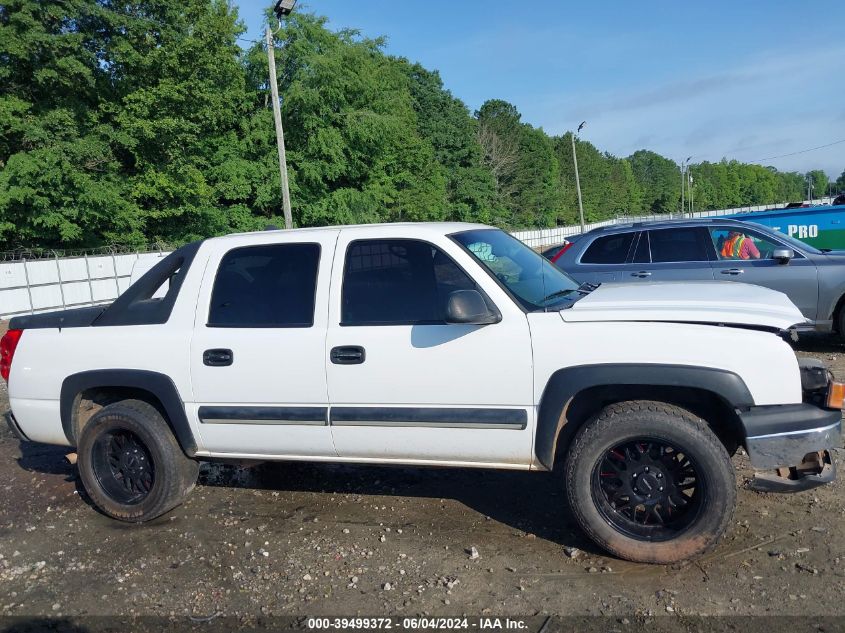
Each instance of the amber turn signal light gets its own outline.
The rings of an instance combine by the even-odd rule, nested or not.
[[[845,400],[845,383],[831,382],[829,386],[826,403],[826,407],[830,409],[841,409],[843,406],[843,400]]]

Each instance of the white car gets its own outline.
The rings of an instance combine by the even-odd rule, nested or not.
[[[782,293],[736,283],[699,283],[581,286],[534,251],[502,231],[481,225],[444,223],[372,225],[239,234],[187,244],[156,264],[111,305],[16,318],[2,341],[0,372],[9,382],[10,426],[22,439],[76,447],[81,478],[94,504],[110,517],[135,522],[150,520],[176,507],[196,482],[199,459],[296,460],[491,468],[544,471],[562,467],[570,508],[588,535],[610,552],[630,560],[665,563],[696,556],[714,546],[730,523],[737,493],[731,456],[741,444],[760,473],[758,486],[771,490],[800,490],[830,481],[835,476],[828,449],[839,445],[843,389],[823,366],[799,363],[784,337],[805,318]]]

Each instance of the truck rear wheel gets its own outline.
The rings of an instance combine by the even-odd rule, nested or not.
[[[143,522],[156,518],[180,504],[196,482],[199,464],[184,454],[165,420],[154,406],[140,400],[126,400],[106,406],[96,413],[83,428],[78,444],[78,468],[87,493],[97,508],[110,517],[129,522]]]
[[[736,487],[734,471],[727,451],[705,422],[687,410],[661,402],[631,401],[610,405],[578,431],[566,457],[565,476],[569,502],[579,524],[591,539],[608,551],[622,558],[638,562],[667,564],[699,556],[713,547],[724,534],[732,518],[736,499]]]

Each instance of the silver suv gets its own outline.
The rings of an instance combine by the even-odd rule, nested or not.
[[[547,255],[555,264],[583,283],[640,283],[657,281],[706,280],[741,282],[764,286],[785,293],[819,331],[845,333],[845,251],[822,251],[785,235],[752,223],[716,218],[695,220],[639,223],[600,228],[569,239],[569,243]]]

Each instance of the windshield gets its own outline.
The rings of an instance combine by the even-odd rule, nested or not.
[[[583,296],[578,282],[520,241],[505,232],[495,229],[479,229],[453,234],[451,237],[466,249],[528,310],[544,310],[563,303],[570,303]]]

